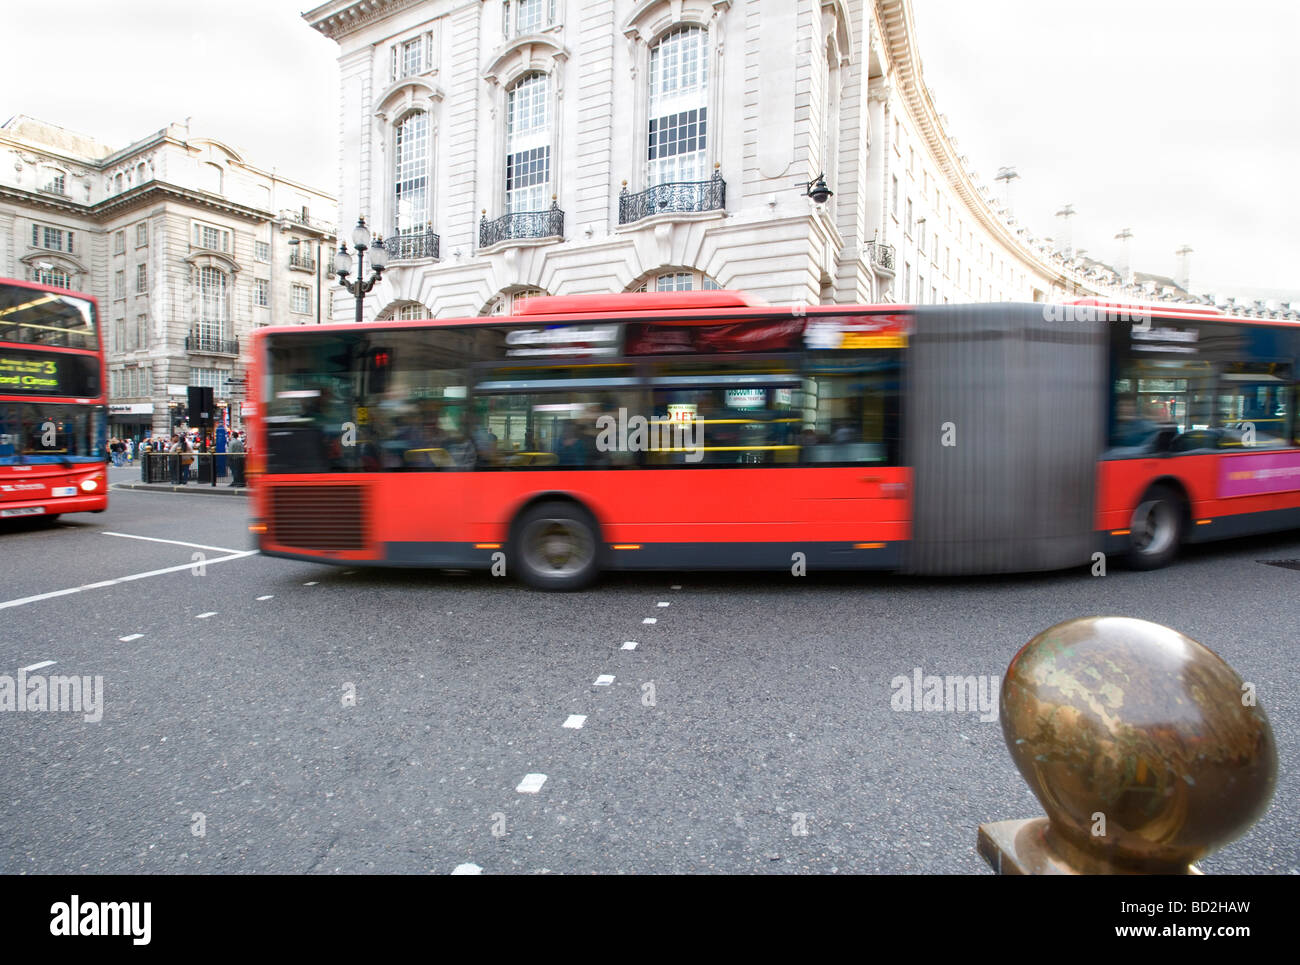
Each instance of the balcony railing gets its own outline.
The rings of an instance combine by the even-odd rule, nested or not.
[[[320,219],[312,217],[300,211],[282,209],[280,213],[280,220],[330,235],[334,235],[334,226]]]
[[[891,272],[895,271],[895,251],[894,246],[874,241],[866,242],[866,251],[871,265]]]
[[[479,248],[485,248],[505,240],[516,239],[538,239],[564,236],[564,213],[554,202],[548,210],[510,213],[490,221],[481,218],[479,229]]]
[[[726,200],[726,183],[716,169],[713,175],[709,180],[692,182],[671,182],[659,184],[637,193],[628,193],[625,185],[619,195],[619,224],[630,224],[650,216],[667,213],[687,213],[704,212],[724,209]]]
[[[313,255],[306,253],[300,253],[296,250],[290,252],[289,261],[290,267],[296,269],[314,273],[316,268],[316,261]]]
[[[186,337],[185,346],[187,351],[203,352],[220,354],[239,355],[239,345],[237,339],[224,339],[203,335],[190,334]]]
[[[390,261],[397,261],[439,258],[440,237],[430,229],[395,231],[384,239],[384,246],[388,253]]]

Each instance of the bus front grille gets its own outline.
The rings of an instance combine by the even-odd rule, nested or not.
[[[366,546],[365,511],[362,486],[277,486],[272,492],[272,509],[268,536],[270,541],[282,546],[316,550],[362,550]]]

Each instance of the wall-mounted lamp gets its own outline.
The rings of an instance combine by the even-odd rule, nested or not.
[[[824,172],[814,180],[800,184],[805,188],[804,195],[809,197],[817,204],[823,204],[832,196],[834,192],[830,190],[826,184],[824,177]]]

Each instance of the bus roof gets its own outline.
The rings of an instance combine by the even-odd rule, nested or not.
[[[770,303],[754,295],[735,290],[715,289],[672,292],[642,292],[611,294],[589,294],[562,296],[539,296],[522,298],[516,314],[522,316],[551,315],[643,311],[682,310],[719,308],[771,307]]]

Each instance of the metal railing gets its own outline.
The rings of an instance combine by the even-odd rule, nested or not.
[[[230,480],[225,484],[239,488],[246,486],[246,453],[210,453],[191,451],[186,453],[160,452],[145,452],[140,454],[140,482],[148,484],[181,485],[190,484],[216,486],[224,480]]]
[[[280,213],[280,219],[287,222],[309,228],[333,236],[334,232],[334,227],[325,221],[305,215],[300,211],[294,211],[283,208]]]
[[[485,248],[504,240],[517,239],[537,239],[563,236],[564,226],[564,213],[554,201],[549,210],[509,213],[491,221],[481,218],[479,229],[479,248]]]
[[[384,246],[388,253],[391,261],[396,261],[439,258],[440,237],[430,229],[395,231],[384,239]]]
[[[625,185],[619,194],[619,224],[628,224],[656,214],[705,212],[724,209],[726,201],[726,183],[717,170],[709,180],[690,182],[671,182],[655,185],[641,192],[628,193]]]
[[[895,268],[895,251],[894,246],[874,241],[866,242],[866,251],[869,261],[873,266],[893,272]]]
[[[316,259],[310,254],[291,251],[289,258],[289,267],[311,272],[315,272],[316,266]]]
[[[237,339],[225,339],[203,335],[189,334],[185,340],[185,347],[187,351],[207,352],[220,354],[239,355],[239,344]]]

